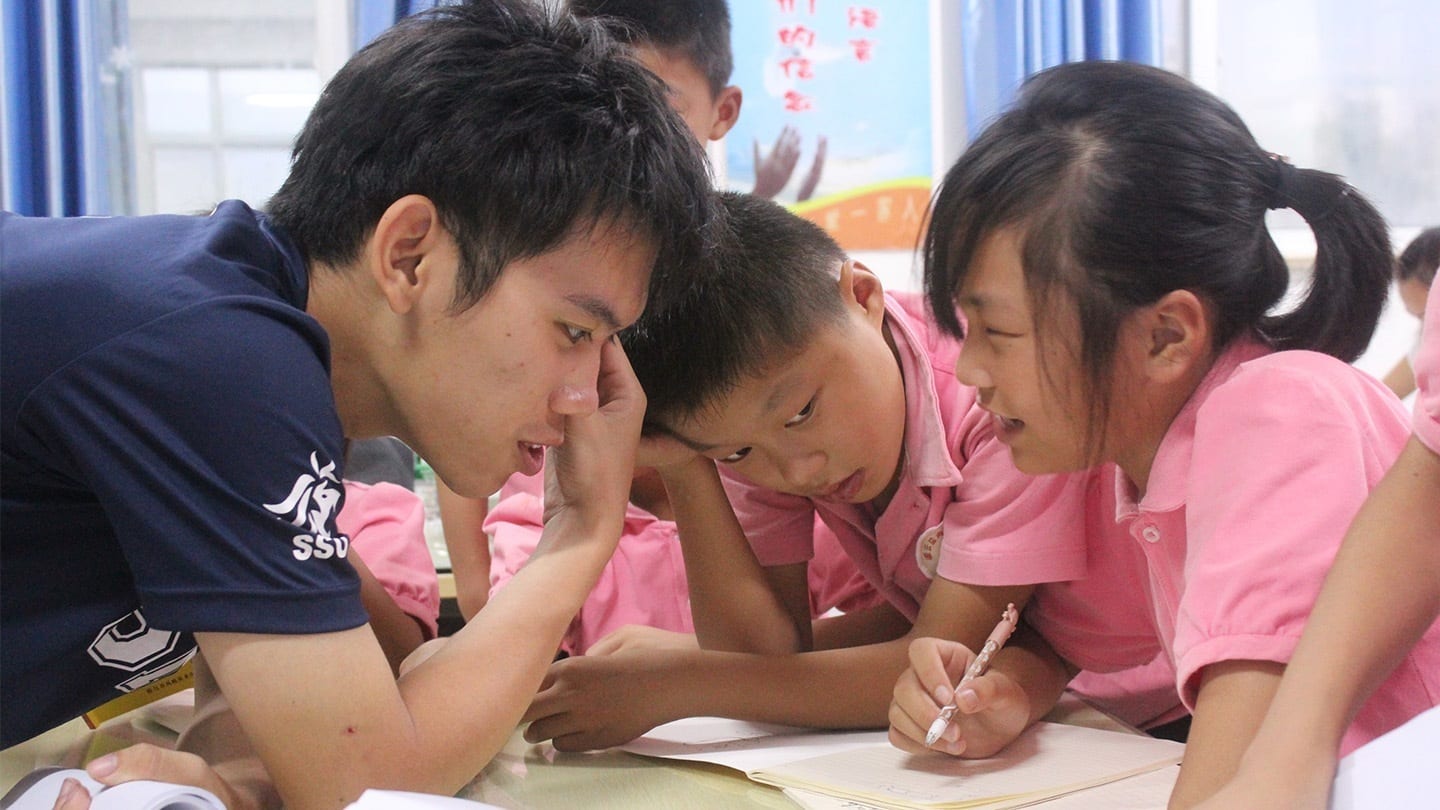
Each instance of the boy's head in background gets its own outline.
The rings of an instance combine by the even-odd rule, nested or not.
[[[697,274],[684,302],[645,318],[621,338],[648,399],[647,424],[726,466],[758,485],[780,492],[852,503],[868,502],[891,490],[898,477],[905,430],[906,400],[900,369],[885,324],[885,298],[877,276],[849,260],[824,230],[771,202],[746,194],[722,193],[713,232],[715,244],[705,272]]]
[[[722,138],[737,121],[742,101],[741,89],[729,83],[733,66],[730,21],[726,0],[569,0],[569,11],[581,18],[602,18],[616,38],[629,45],[637,59],[664,81],[670,91],[670,101],[701,144]]]
[[[1408,312],[1418,318],[1423,317],[1428,294],[1440,264],[1440,226],[1426,229],[1416,236],[1399,255],[1396,264],[1396,279],[1402,300]]]

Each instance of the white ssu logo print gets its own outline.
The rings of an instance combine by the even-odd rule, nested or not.
[[[264,505],[266,509],[285,518],[304,531],[294,536],[292,554],[297,560],[343,558],[347,556],[350,538],[342,534],[331,534],[328,528],[339,506],[342,496],[341,484],[335,473],[335,463],[331,461],[322,467],[318,459],[318,453],[312,452],[310,458],[311,472],[300,474],[289,495],[279,503]]]

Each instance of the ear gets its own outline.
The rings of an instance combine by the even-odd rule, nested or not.
[[[1144,349],[1144,361],[1148,376],[1158,381],[1166,381],[1185,375],[1209,357],[1212,340],[1210,321],[1205,304],[1190,290],[1173,290],[1139,313],[1138,335],[1140,347]]]
[[[713,141],[722,139],[737,122],[743,99],[743,94],[740,86],[730,85],[723,88],[718,95],[715,101],[714,109],[716,117],[708,133],[708,138]]]
[[[842,299],[846,306],[855,306],[863,310],[867,319],[877,324],[883,322],[885,307],[882,283],[876,275],[860,262],[847,259],[842,262],[838,284]]]
[[[393,202],[381,216],[362,251],[370,273],[392,310],[402,314],[409,311],[419,297],[430,277],[424,260],[444,243],[445,232],[432,201],[422,195],[408,195]]]

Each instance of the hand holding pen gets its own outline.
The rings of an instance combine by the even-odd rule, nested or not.
[[[986,671],[992,658],[1009,638],[1016,628],[1019,613],[1014,604],[1007,604],[999,622],[989,636],[976,657],[967,668],[954,690],[950,701],[942,707],[939,715],[930,725],[925,738],[925,747],[932,747],[944,733],[957,709],[956,700],[963,686]]]

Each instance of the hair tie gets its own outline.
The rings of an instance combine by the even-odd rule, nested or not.
[[[1290,162],[1288,157],[1270,152],[1271,161],[1275,168],[1275,172],[1269,188],[1269,196],[1265,204],[1268,209],[1282,209],[1290,207],[1299,171]]]

